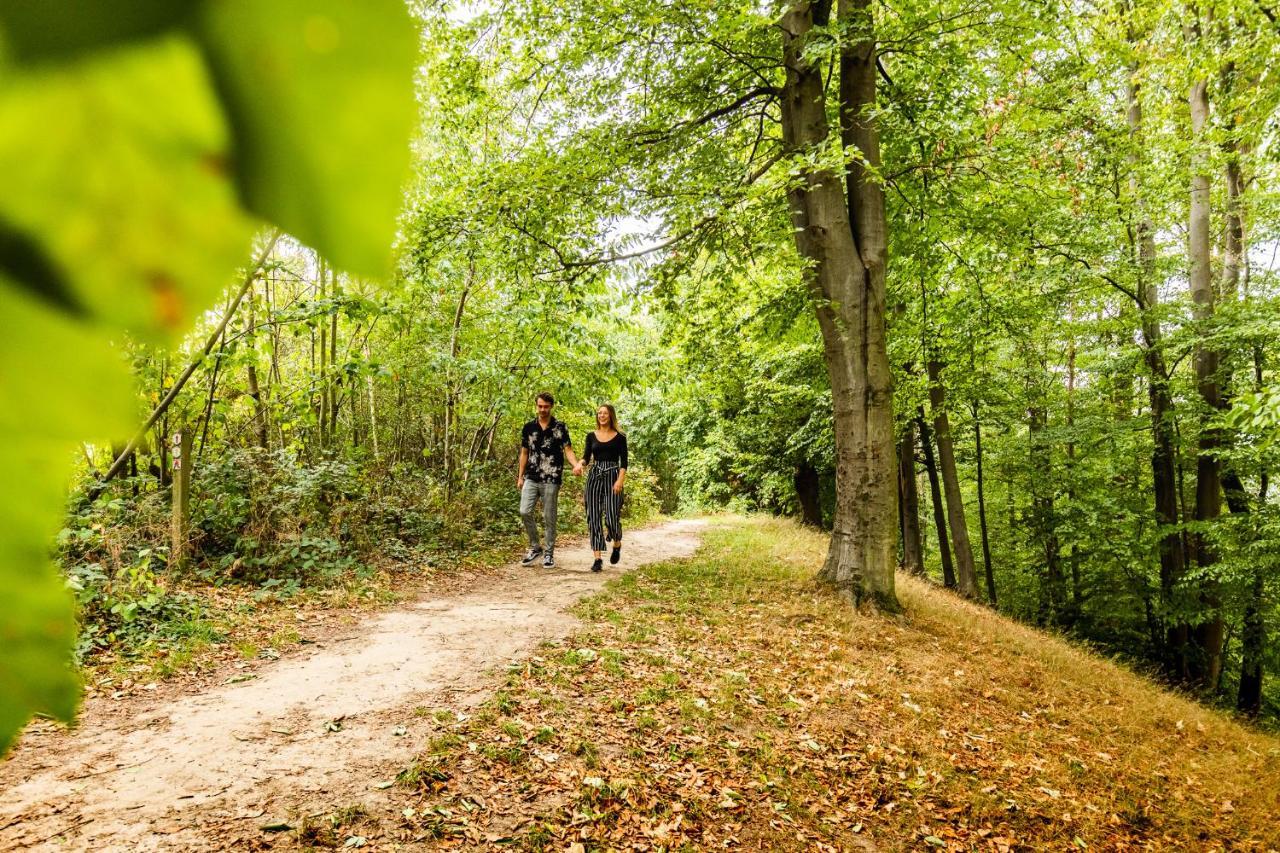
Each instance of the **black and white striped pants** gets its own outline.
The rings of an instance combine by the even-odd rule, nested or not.
[[[624,496],[611,491],[619,475],[620,467],[616,462],[595,462],[588,475],[584,493],[586,514],[592,550],[600,552],[605,550],[606,541],[620,542],[622,536],[620,514]]]

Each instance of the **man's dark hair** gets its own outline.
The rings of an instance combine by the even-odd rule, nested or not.
[[[550,405],[555,406],[555,400],[551,393],[545,391],[538,394],[536,399],[547,402]]]

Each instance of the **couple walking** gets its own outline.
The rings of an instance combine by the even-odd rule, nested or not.
[[[537,417],[525,424],[522,431],[517,480],[521,495],[520,513],[529,541],[529,549],[522,561],[522,565],[531,565],[541,555],[543,568],[553,568],[559,493],[566,456],[575,475],[580,475],[590,465],[584,492],[586,514],[594,558],[591,570],[596,573],[603,569],[603,554],[607,541],[613,543],[609,563],[616,564],[620,558],[622,541],[620,515],[628,461],[626,436],[618,431],[615,408],[608,404],[599,406],[596,413],[596,428],[585,435],[583,459],[576,459],[568,428],[551,416],[555,401],[550,393],[542,392],[536,399]],[[539,497],[542,501],[546,541],[545,551],[540,543],[534,509]]]

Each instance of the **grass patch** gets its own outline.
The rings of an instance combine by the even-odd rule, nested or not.
[[[476,791],[493,804],[518,802],[530,821],[512,833],[514,847],[525,849],[615,848],[633,842],[660,849],[857,849],[860,836],[887,850],[1268,849],[1280,838],[1280,741],[1164,690],[1130,671],[915,579],[899,576],[903,618],[861,615],[812,581],[827,547],[824,537],[779,520],[749,518],[711,529],[697,558],[648,566],[623,576],[577,609],[590,624],[532,665],[516,669],[489,713],[451,724],[459,742],[436,757],[453,774],[422,794],[422,812],[452,808]],[[472,825],[485,830],[503,820],[500,808],[471,815]]]
[[[300,821],[295,833],[301,847],[337,848],[343,844],[343,839],[348,836],[345,831],[363,823],[370,816],[367,809],[362,803],[353,803],[322,816],[304,816]]]
[[[416,761],[398,773],[395,782],[403,787],[414,788],[429,787],[447,781],[450,777],[448,772],[443,769],[437,758],[433,757],[420,761]]]
[[[452,733],[446,733],[432,739],[429,743],[427,749],[427,754],[435,756],[448,754],[463,744],[463,740],[459,735]]]

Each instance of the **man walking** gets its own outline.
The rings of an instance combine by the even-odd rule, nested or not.
[[[521,494],[520,513],[529,541],[529,549],[521,563],[527,566],[535,562],[538,556],[543,555],[543,568],[553,568],[558,506],[558,497],[566,455],[576,471],[579,464],[572,448],[568,427],[553,418],[551,414],[555,401],[551,393],[541,392],[536,399],[537,417],[523,425],[517,477],[517,484]],[[545,552],[540,542],[534,508],[539,497],[542,501],[544,526],[546,530],[546,545]]]

